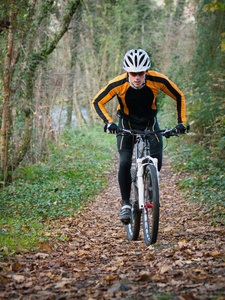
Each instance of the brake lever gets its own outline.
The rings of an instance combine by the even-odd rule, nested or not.
[[[179,137],[179,134],[175,133],[171,133],[173,134],[170,136],[175,136]]]
[[[179,136],[177,133],[170,131],[166,132],[165,131],[163,135],[167,138],[171,138],[169,137],[174,136],[180,137]]]

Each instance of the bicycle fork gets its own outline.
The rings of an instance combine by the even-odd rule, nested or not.
[[[137,160],[137,183],[138,187],[139,205],[139,210],[146,209],[151,207],[152,209],[152,204],[147,204],[146,203],[147,207],[145,207],[144,193],[144,172],[144,168],[145,166],[150,164],[149,162],[145,163],[142,162],[145,160],[146,160],[146,158],[150,161],[152,161],[156,168],[156,169],[158,173],[157,163],[158,165],[158,160],[149,156],[145,157],[139,158]]]

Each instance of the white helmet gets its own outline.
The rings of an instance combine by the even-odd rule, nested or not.
[[[150,68],[151,64],[150,59],[148,55],[144,50],[140,49],[132,49],[125,54],[123,61],[123,67],[125,71],[130,72],[139,72],[146,71]]]

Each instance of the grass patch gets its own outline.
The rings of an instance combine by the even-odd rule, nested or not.
[[[209,225],[224,224],[225,202],[225,176],[224,171],[225,167],[225,163],[220,154],[212,147],[207,147],[205,141],[201,144],[201,140],[198,144],[192,142],[191,138],[187,136],[179,137],[179,141],[171,140],[168,147],[165,152],[171,157],[172,167],[174,171],[184,173],[186,174],[185,178],[181,179],[179,186],[184,192],[184,197],[190,199],[191,201],[198,202],[201,207],[201,212],[200,216],[209,219]]]
[[[116,140],[115,136],[107,135],[102,132],[102,128],[92,129],[86,128],[74,131],[65,130],[58,145],[52,145],[50,154],[47,163],[23,167],[20,167],[15,173],[15,178],[12,184],[0,192],[1,201],[0,206],[0,241],[1,255],[9,254],[24,249],[31,249],[36,246],[38,242],[41,238],[45,238],[45,221],[54,218],[73,216],[77,209],[90,200],[106,185],[106,172],[111,166],[111,159],[113,151],[116,147]]]
[[[153,299],[156,300],[169,300],[174,299],[174,295],[168,294],[157,294],[153,296]]]

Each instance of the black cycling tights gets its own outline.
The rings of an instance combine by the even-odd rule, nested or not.
[[[122,201],[127,203],[129,202],[131,186],[131,174],[130,172],[132,159],[132,155],[131,153],[127,151],[122,151],[124,152],[120,152],[120,163],[118,177],[119,184],[121,193]]]

